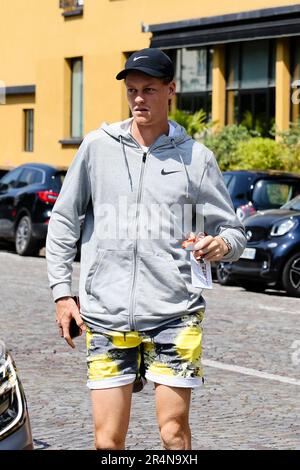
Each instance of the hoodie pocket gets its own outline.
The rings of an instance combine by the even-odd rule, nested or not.
[[[105,252],[105,250],[99,250],[97,254],[96,258],[90,268],[87,276],[86,281],[85,287],[87,294],[91,294],[92,284],[95,274],[101,270],[101,267],[102,263],[101,262],[104,256]]]
[[[110,250],[99,250],[95,260],[91,266],[86,279],[85,289],[93,305],[94,310],[102,314],[109,313],[114,315],[120,313],[124,314],[128,313],[129,296],[132,266],[132,251]]]
[[[180,314],[186,311],[189,298],[189,293],[187,287],[175,262],[171,254],[167,253],[150,253],[139,255],[139,267],[136,302],[136,308],[135,312],[137,316],[145,316],[152,315],[160,318],[169,316],[172,317]]]

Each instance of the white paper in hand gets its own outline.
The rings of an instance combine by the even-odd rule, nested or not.
[[[199,287],[205,289],[212,289],[212,284],[211,265],[209,261],[203,260],[203,262],[198,262],[195,258],[193,253],[191,251],[190,255],[191,265],[191,271],[192,285],[195,287]]]

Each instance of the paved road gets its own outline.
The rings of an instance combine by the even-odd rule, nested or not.
[[[283,293],[270,292],[266,294],[249,293],[238,287],[222,287],[215,284],[214,289],[206,294],[208,304],[205,323],[204,354],[206,386],[194,392],[191,416],[194,449],[300,449],[300,300],[286,297]],[[57,335],[54,319],[54,308],[48,287],[45,258],[23,258],[2,249],[0,253],[0,338],[6,341],[16,360],[27,396],[36,447],[52,449],[93,449],[93,438],[89,394],[85,384],[85,351],[83,338],[78,339],[76,351],[71,351]],[[130,425],[127,442],[127,449],[161,449],[156,427],[152,385],[148,384],[144,391],[134,396]],[[74,287],[78,286],[79,264],[74,265]],[[229,364],[229,370],[223,370]]]

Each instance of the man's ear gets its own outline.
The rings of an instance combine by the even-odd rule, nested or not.
[[[168,84],[169,89],[168,94],[169,94],[169,98],[173,98],[171,97],[175,96],[176,92],[176,85],[175,81],[173,81]]]

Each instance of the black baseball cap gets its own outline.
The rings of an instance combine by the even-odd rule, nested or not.
[[[125,67],[122,71],[117,74],[116,79],[121,80],[125,78],[130,71],[139,71],[151,76],[159,78],[168,77],[172,80],[174,76],[174,67],[172,62],[170,58],[163,52],[159,49],[155,48],[146,48],[132,54],[126,62]]]

